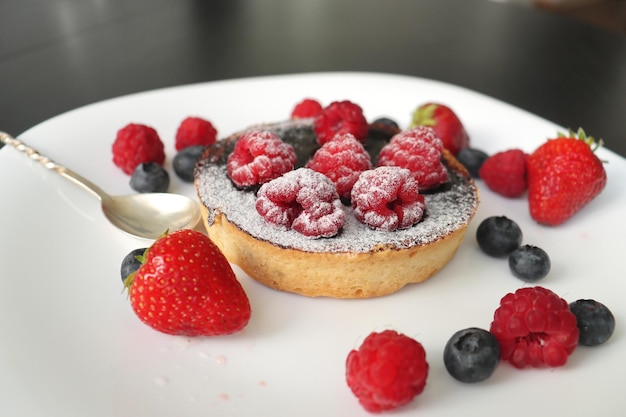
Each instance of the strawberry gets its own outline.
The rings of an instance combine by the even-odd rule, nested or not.
[[[510,149],[492,155],[484,162],[479,170],[479,176],[491,190],[503,196],[512,198],[521,196],[527,190],[527,154],[519,149]]]
[[[427,103],[419,106],[414,112],[412,118],[411,127],[422,125],[432,127],[437,135],[442,141],[445,148],[455,155],[462,149],[469,146],[469,137],[460,119],[452,109],[442,104],[436,103]]]
[[[225,335],[239,331],[247,325],[251,315],[249,300],[228,262],[217,246],[204,234],[191,230],[180,230],[160,237],[146,252],[139,269],[125,280],[125,285],[128,289],[132,308],[141,321],[154,329],[167,334],[191,336]]]
[[[561,224],[570,218],[598,195],[606,185],[607,178],[603,163],[594,153],[597,147],[601,145],[601,140],[597,145],[592,137],[587,137],[584,130],[580,129],[575,133],[571,131],[566,134],[559,134],[557,138],[550,139],[534,151],[528,158],[528,193],[530,216],[539,223],[555,226]]]

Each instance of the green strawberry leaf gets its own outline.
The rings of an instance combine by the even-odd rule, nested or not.
[[[567,133],[559,132],[557,134],[558,137],[563,138],[571,138],[581,140],[587,144],[591,149],[591,151],[595,153],[597,149],[601,148],[604,144],[602,139],[597,140],[592,136],[588,136],[581,126],[577,131],[573,131],[572,129],[568,129]],[[602,163],[609,163],[605,160],[601,160]]]
[[[126,291],[128,297],[130,289],[137,271],[131,273],[124,279],[122,293]],[[143,254],[135,256],[135,259],[139,261],[141,265],[145,264],[147,257],[148,251],[151,250],[149,246],[143,253]],[[166,236],[168,232],[167,231],[159,237]]]
[[[436,126],[436,121],[434,117],[434,114],[438,104],[428,104],[430,105],[422,106],[418,107],[414,112],[412,116],[412,121],[409,128],[412,128],[418,126]]]

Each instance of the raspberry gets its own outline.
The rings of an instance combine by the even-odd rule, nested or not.
[[[396,408],[411,402],[414,397],[422,392],[426,384],[429,369],[424,348],[420,343],[409,337],[392,330],[386,330],[379,333],[371,333],[363,342],[358,350],[352,350],[347,357],[346,366],[346,382],[361,404],[367,411],[376,413]]]
[[[319,145],[322,145],[333,138],[337,133],[350,133],[354,135],[356,139],[362,142],[366,139],[369,130],[367,121],[360,106],[350,101],[341,101],[337,102],[333,102],[328,106],[315,118],[314,125],[314,130],[316,134]]]
[[[418,181],[420,190],[427,190],[432,189],[448,181],[448,173],[441,161],[441,157],[443,150],[443,144],[432,128],[420,126],[396,134],[380,152],[378,166],[398,166],[410,170]]]
[[[309,118],[314,117],[321,113],[323,109],[322,105],[315,99],[307,98],[296,104],[292,111],[291,115],[291,119],[304,118]]]
[[[528,155],[519,149],[511,149],[505,151],[499,152],[488,158],[482,165],[479,171],[479,176],[491,190],[503,196],[513,198],[521,195],[527,190],[527,165],[526,163]]]
[[[316,152],[311,160],[307,163],[307,167],[312,169],[325,175],[335,183],[339,196],[345,200],[349,200],[351,191],[354,184],[362,171],[368,170],[372,167],[370,157],[361,143],[351,133],[339,133],[331,141],[327,142],[320,148]]]
[[[579,333],[576,317],[570,310],[567,302],[551,291],[545,288],[537,286],[518,289],[515,293],[509,293],[502,298],[499,307],[494,314],[494,318],[490,330],[499,342],[501,350],[501,359],[508,361],[516,368],[523,368],[529,366],[537,368],[545,366],[556,367],[564,365],[578,343]]]
[[[265,183],[293,169],[296,161],[296,154],[292,146],[283,142],[275,133],[268,131],[251,131],[241,135],[227,161],[227,172],[233,182],[240,188],[250,187]]]
[[[409,170],[397,167],[379,167],[375,169],[363,172],[352,189],[351,200],[355,217],[361,222],[377,230],[391,231],[410,227],[421,220],[425,207],[424,196],[419,193],[418,184]]]
[[[114,164],[123,170],[126,174],[131,175],[139,164],[144,163],[153,162],[162,165],[165,159],[164,146],[156,130],[146,125],[130,123],[118,131],[114,142],[112,146],[113,158]]]
[[[324,175],[307,168],[299,168],[269,182],[261,186],[257,194],[256,211],[269,223],[278,226],[292,229],[308,237],[314,238],[323,237],[330,237],[337,234],[345,222],[345,213],[335,187],[331,180]]]
[[[182,121],[176,133],[175,140],[175,147],[178,152],[186,147],[199,145],[202,146],[207,146],[216,142],[217,138],[217,131],[210,121],[197,117],[188,117]]]

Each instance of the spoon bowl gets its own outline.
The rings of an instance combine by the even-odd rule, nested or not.
[[[55,172],[91,193],[100,199],[103,213],[112,224],[128,234],[141,238],[156,239],[167,230],[172,231],[189,228],[194,228],[199,223],[201,216],[200,208],[197,202],[183,195],[167,193],[143,193],[118,196],[112,196],[108,194],[95,184],[68,168],[61,165],[44,156],[33,148],[3,132],[0,132],[0,142],[14,147],[42,165],[46,168]]]
[[[196,202],[182,195],[165,193],[147,193],[119,196],[112,196],[107,200],[102,199],[102,211],[111,223],[127,233],[136,236],[151,239],[155,239],[167,230],[171,231],[195,227],[200,219],[200,210]]]

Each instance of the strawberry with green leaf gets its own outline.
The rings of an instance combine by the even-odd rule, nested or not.
[[[597,142],[591,137],[587,137],[584,130],[580,129],[576,132],[570,131],[566,134],[559,134],[557,138],[550,139],[535,150],[528,158],[528,193],[530,214],[533,219],[539,223],[554,226],[561,224],[570,218],[598,195],[605,187],[607,178],[603,163],[594,152],[603,143]]]
[[[442,141],[445,148],[455,155],[462,149],[469,147],[469,137],[461,121],[455,112],[449,107],[445,105],[437,103],[426,103],[421,105],[414,111],[410,127],[423,126],[428,126],[434,129],[436,134]]]
[[[140,259],[142,265],[125,279],[125,285],[128,289],[132,308],[141,321],[154,329],[167,334],[191,336],[207,336],[231,334],[244,328],[250,319],[251,311],[249,300],[226,258],[215,244],[204,234],[191,230],[181,230],[159,237]]]

